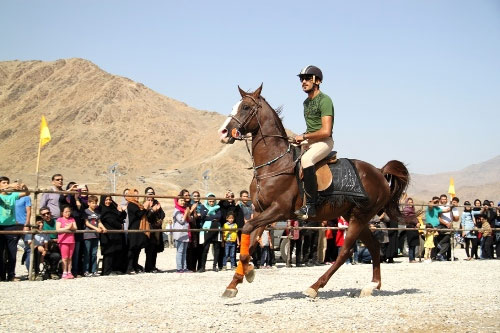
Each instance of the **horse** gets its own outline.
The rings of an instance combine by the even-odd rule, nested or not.
[[[262,85],[253,92],[245,92],[238,86],[241,99],[233,108],[231,113],[218,131],[222,143],[231,144],[251,136],[251,152],[254,174],[250,187],[251,198],[255,208],[254,217],[245,224],[242,230],[240,246],[240,258],[234,276],[222,295],[226,298],[235,297],[238,291],[237,285],[243,282],[243,277],[250,283],[256,278],[254,268],[250,263],[251,255],[256,245],[256,236],[260,235],[266,226],[274,222],[293,218],[295,210],[301,207],[303,198],[299,190],[299,185],[295,171],[296,165],[288,137],[278,112],[272,108],[261,94]],[[373,267],[372,279],[361,291],[360,296],[370,296],[375,288],[381,289],[380,254],[380,246],[369,228],[369,222],[379,211],[384,210],[391,219],[398,220],[402,218],[399,202],[409,183],[409,172],[402,162],[394,160],[390,161],[383,167],[379,169],[368,163],[360,160],[351,160],[358,174],[367,196],[366,200],[360,205],[347,200],[335,205],[327,202],[317,207],[316,216],[307,220],[316,221],[330,220],[342,215],[349,223],[343,246],[334,264],[313,284],[303,292],[307,297],[316,298],[319,289],[324,287],[332,276],[351,254],[351,248],[356,239],[360,239],[367,247],[372,257]]]

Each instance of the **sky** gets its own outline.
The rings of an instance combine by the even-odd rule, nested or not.
[[[302,102],[306,97],[296,76],[306,65],[317,65],[323,72],[324,79],[320,89],[332,98],[335,110],[333,135],[338,156],[365,160],[380,168],[391,159],[404,161],[412,173],[430,174],[457,170],[499,156],[500,130],[500,0],[463,1],[459,0],[421,1],[194,1],[12,1],[0,0],[0,60],[53,60],[76,57],[88,59],[109,73],[130,78],[164,95],[186,103],[194,108],[228,114],[240,97],[237,88],[253,91],[263,82],[262,94],[273,107],[283,106],[284,126],[297,133],[305,132]]]

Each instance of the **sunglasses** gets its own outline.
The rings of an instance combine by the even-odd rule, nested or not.
[[[310,81],[314,78],[313,77],[312,75],[302,75],[300,76],[299,77],[299,81],[302,82],[303,80]]]
[[[41,213],[41,216],[47,216],[51,214],[48,212],[46,213]]]

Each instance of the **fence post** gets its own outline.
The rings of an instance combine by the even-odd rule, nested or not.
[[[37,199],[38,201],[38,188],[36,188],[34,194],[34,208],[31,215],[31,221],[29,221],[30,227],[31,238],[30,251],[30,263],[28,269],[28,280],[33,281],[34,279],[33,271],[34,263],[34,248],[35,250],[34,243],[35,245],[34,237],[33,228],[36,227],[36,218],[38,206]]]

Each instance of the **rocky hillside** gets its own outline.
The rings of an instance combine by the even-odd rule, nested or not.
[[[0,174],[6,174],[33,185],[41,115],[46,116],[53,141],[43,147],[40,168],[40,186],[50,185],[50,175],[57,172],[63,173],[66,179],[88,184],[93,189],[109,189],[109,180],[103,175],[113,163],[119,163],[119,170],[123,175],[118,178],[118,190],[127,186],[143,188],[147,185],[153,186],[160,192],[172,194],[185,187],[192,190],[196,188],[219,192],[229,188],[237,191],[247,187],[252,175],[246,168],[250,162],[244,146],[240,144],[225,146],[219,143],[217,132],[225,117],[217,113],[197,110],[177,101],[157,93],[137,82],[105,72],[92,63],[82,59],[70,59],[51,62],[31,61],[9,61],[0,63],[0,155]],[[207,182],[203,183],[202,173],[209,169]]]

